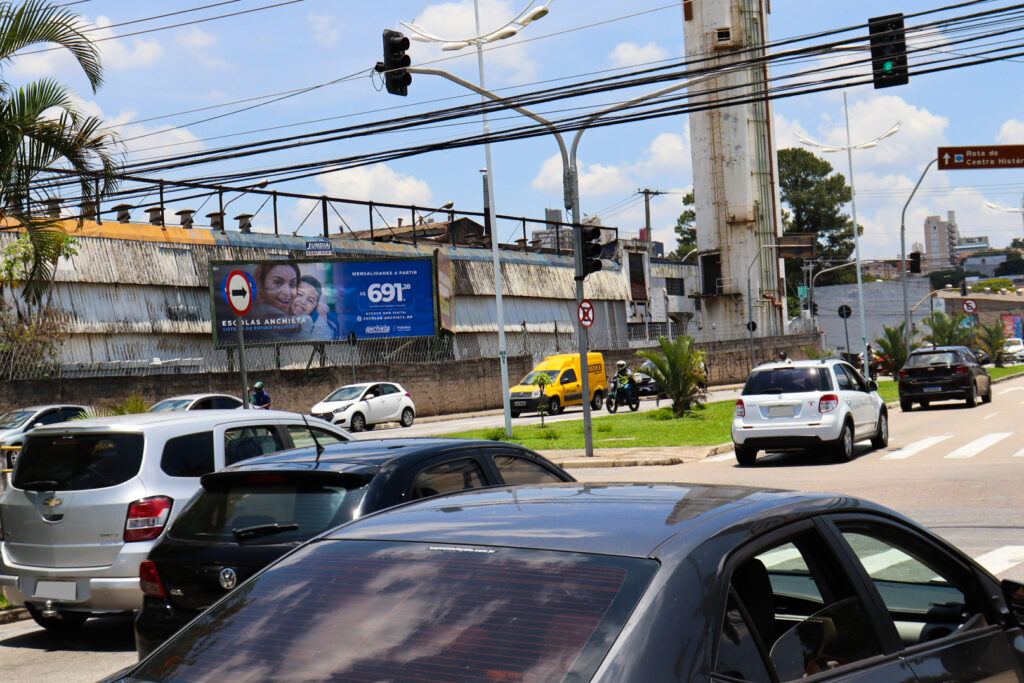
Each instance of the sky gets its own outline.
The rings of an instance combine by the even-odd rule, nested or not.
[[[3,66],[3,78],[14,84],[53,76],[77,92],[82,110],[101,118],[123,141],[127,162],[186,153],[393,118],[477,102],[479,96],[439,76],[415,74],[407,98],[388,94],[372,66],[382,58],[382,29],[409,31],[398,22],[411,22],[442,38],[456,40],[476,35],[473,1],[356,3],[339,0],[86,0],[71,3],[101,50],[106,82],[95,94],[67,52],[27,49]],[[860,245],[863,258],[893,258],[898,254],[901,211],[938,146],[1024,144],[1024,57],[938,73],[912,75],[908,85],[875,91],[870,84],[774,101],[774,126],[779,148],[800,146],[795,134],[826,144],[845,145],[844,92],[848,99],[850,139],[854,144],[871,140],[899,121],[902,130],[873,147],[852,152],[858,221],[865,229]],[[549,14],[508,39],[488,44],[483,56],[486,89],[499,93],[517,93],[585,81],[680,59],[685,54],[681,4],[661,1],[552,0]],[[649,202],[654,238],[675,247],[674,225],[693,180],[687,115],[679,115],[586,130],[579,142],[581,210],[630,237],[645,225],[642,188],[662,192]],[[436,151],[268,186],[279,191],[421,206],[423,214],[450,201],[457,210],[483,212],[482,169],[487,165],[483,146]],[[924,218],[954,212],[962,235],[987,237],[995,248],[1024,235],[1023,213],[988,209],[986,202],[1009,208],[1022,207],[1024,169],[941,171],[931,167],[906,210],[908,248],[923,240]],[[561,159],[552,135],[491,145],[497,213],[543,221],[546,208],[562,209]],[[166,179],[187,180],[234,171],[252,171],[479,135],[483,122],[477,117],[417,128],[298,147],[286,144],[278,152],[159,172]],[[909,14],[952,4],[952,0],[829,2],[818,0],[772,0],[768,24],[771,42],[866,23],[868,18],[898,11]],[[414,65],[435,67],[479,84],[476,49],[442,52],[438,43],[413,42],[408,52]],[[282,232],[313,236],[322,231],[319,207],[312,200],[281,201],[278,214]],[[534,110],[551,118],[570,107],[609,105],[662,86],[648,86],[539,105]],[[481,35],[501,27],[531,3],[527,0],[479,0]],[[256,213],[255,229],[272,230],[272,215],[262,196],[233,195],[227,213]],[[367,228],[367,208],[342,205],[329,215],[333,233],[343,220],[354,230]],[[529,122],[516,112],[492,114],[491,130]],[[940,14],[945,17],[1013,4],[1004,0],[991,0]],[[505,243],[522,235],[522,222],[500,221],[498,238]],[[820,154],[848,177],[847,154]],[[200,206],[203,198],[168,204],[170,211]],[[382,208],[379,218],[394,224],[400,212]],[[216,199],[205,202],[196,217],[215,210]],[[1023,42],[1016,32],[1002,39]]]

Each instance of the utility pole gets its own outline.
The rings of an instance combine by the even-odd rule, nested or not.
[[[646,242],[650,245],[652,238],[651,229],[652,231],[650,208],[650,200],[652,196],[655,196],[665,194],[664,192],[647,189],[637,190],[638,194],[644,194],[645,212],[645,218]]]

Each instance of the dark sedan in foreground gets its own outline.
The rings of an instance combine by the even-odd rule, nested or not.
[[[244,580],[301,543],[326,530],[396,504],[457,491],[491,486],[575,481],[568,473],[533,451],[514,444],[463,439],[417,438],[355,441],[347,443],[300,448],[254,458],[201,477],[201,489],[150,552],[140,568],[140,582],[145,596],[135,621],[136,645],[140,658]]]
[[[974,407],[979,400],[987,404],[993,399],[990,375],[970,349],[963,346],[939,346],[915,349],[911,352],[902,368],[898,373],[898,387],[900,404],[903,411],[910,411],[916,401],[923,407],[928,407],[931,402],[941,400],[965,400],[968,407]]]
[[[315,680],[452,682],[461,681],[563,681],[646,682],[839,680],[881,682],[1024,680],[1024,584],[997,580],[943,540],[896,513],[854,497],[727,486],[650,484],[562,484],[473,491],[396,507],[317,537],[250,579],[134,667],[107,679],[129,681]]]

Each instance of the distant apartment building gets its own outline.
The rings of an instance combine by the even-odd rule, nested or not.
[[[966,258],[973,254],[989,251],[990,247],[988,236],[965,237],[961,238],[955,249],[955,253],[959,262],[963,263]]]
[[[943,220],[938,216],[930,216],[926,218],[924,226],[924,240],[925,248],[923,265],[927,271],[941,270],[958,265],[956,250],[961,241],[954,211],[948,211],[947,220]]]

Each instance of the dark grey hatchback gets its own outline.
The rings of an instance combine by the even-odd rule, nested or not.
[[[937,681],[1024,681],[1024,584],[997,580],[945,541],[894,512],[850,496],[774,491],[736,486],[648,484],[563,484],[473,491],[391,508],[317,537],[253,577],[139,663],[107,681],[324,681],[559,681],[646,682],[839,680],[878,683]]]
[[[978,401],[989,403],[992,399],[991,379],[988,372],[979,361],[972,350],[963,346],[939,346],[914,349],[898,374],[898,389],[901,408],[904,412],[912,410],[915,401],[927,408],[933,401],[956,399],[966,401],[967,407],[974,407]]]
[[[140,568],[140,580],[145,597],[135,621],[136,645],[140,658],[244,580],[297,545],[326,530],[396,504],[440,494],[491,486],[575,481],[568,473],[538,454],[515,444],[461,439],[414,438],[353,441],[325,446],[318,455],[316,447],[299,448],[255,458],[201,477],[201,489],[150,552]]]

